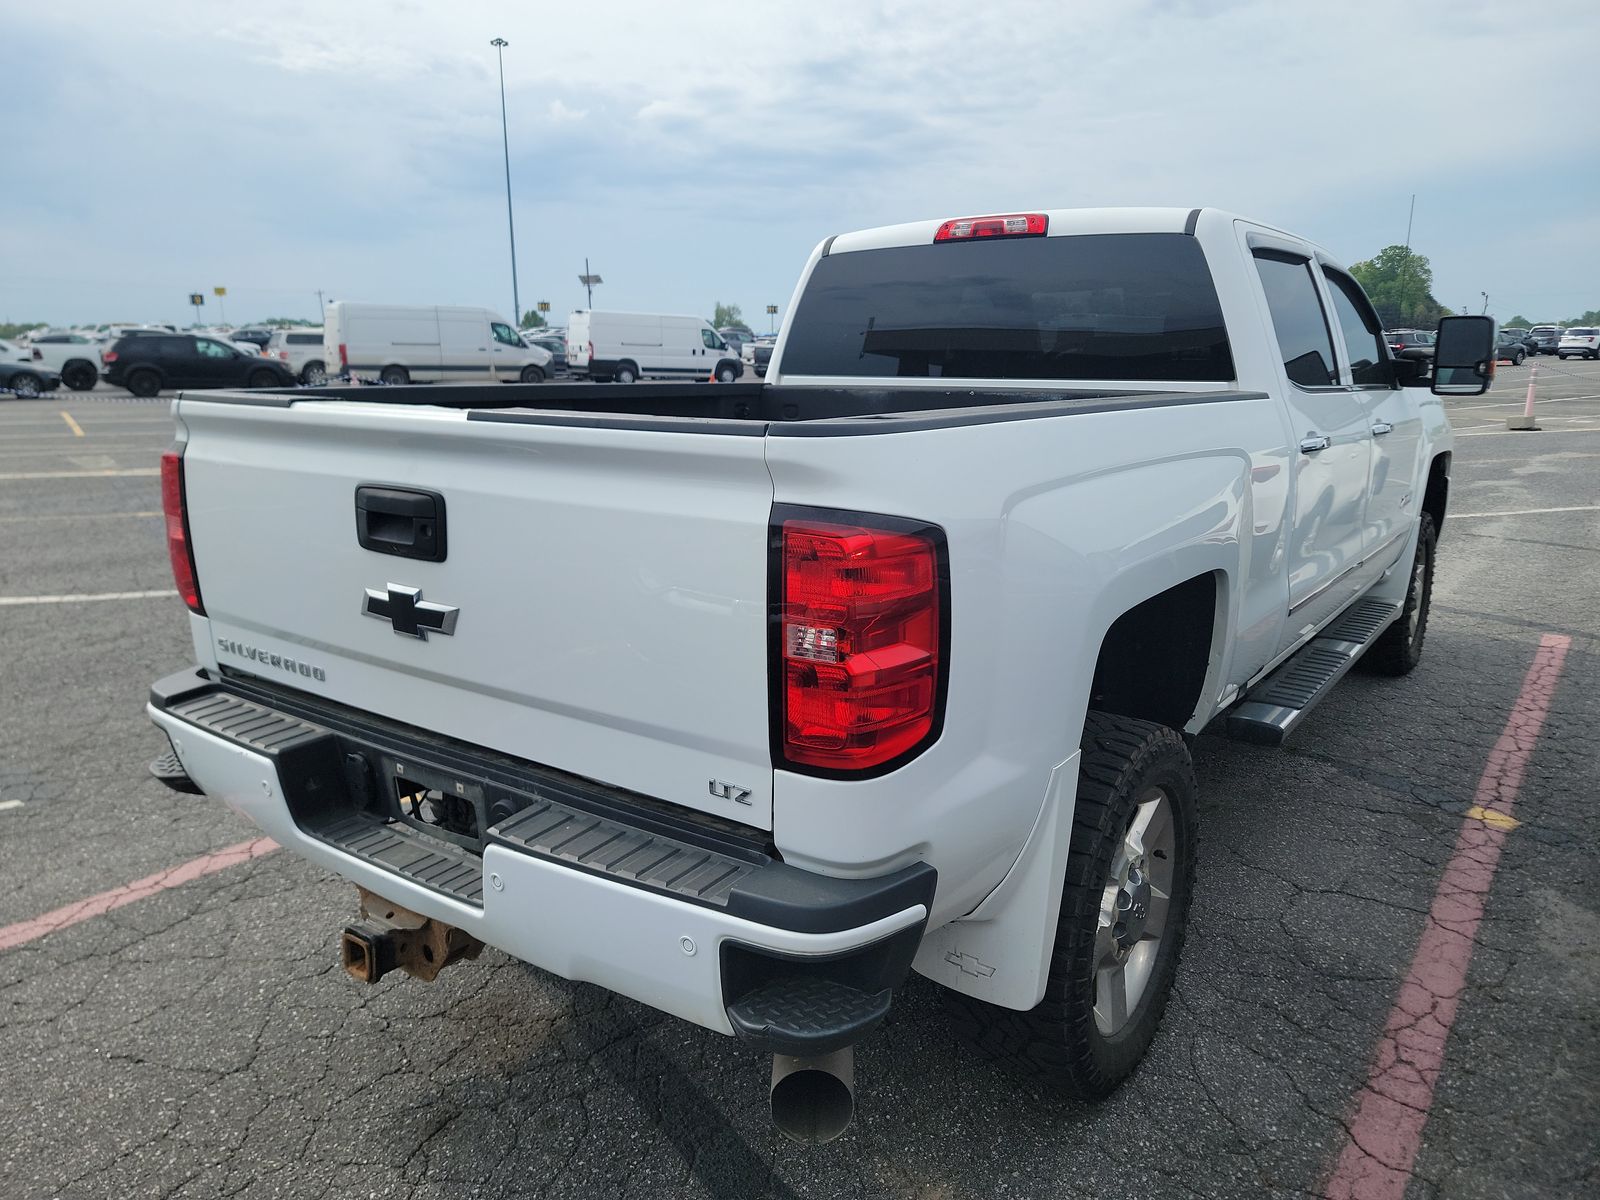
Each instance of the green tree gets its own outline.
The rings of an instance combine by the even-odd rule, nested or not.
[[[1502,323],[1504,327],[1528,329],[1535,323],[1524,317],[1519,314],[1508,319]]]
[[[745,325],[740,306],[736,304],[726,305],[719,301],[715,303],[714,314],[711,323],[713,327],[718,329],[732,325]]]
[[[548,323],[545,317],[535,310],[528,310],[523,314],[520,327],[524,329],[541,329],[547,327]]]
[[[1431,293],[1432,273],[1427,257],[1400,245],[1389,245],[1372,259],[1354,264],[1350,271],[1371,299],[1385,327],[1410,326],[1426,327],[1437,323],[1440,317],[1449,314],[1449,310],[1440,304]]]

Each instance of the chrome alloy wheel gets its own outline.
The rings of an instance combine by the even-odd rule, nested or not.
[[[1109,1037],[1120,1032],[1138,1006],[1153,976],[1166,925],[1175,868],[1175,832],[1171,804],[1163,789],[1154,786],[1141,796],[1128,828],[1116,850],[1101,901],[1095,945],[1095,990],[1094,1019],[1101,1035]]]
[[[1415,639],[1423,611],[1422,603],[1426,572],[1426,548],[1419,545],[1414,564],[1408,596],[1409,604],[1406,616],[1408,641]]]

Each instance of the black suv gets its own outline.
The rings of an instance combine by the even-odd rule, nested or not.
[[[297,382],[293,370],[280,361],[246,353],[215,339],[183,334],[122,337],[103,356],[105,381],[114,386],[123,386],[138,397],[152,397],[165,388],[189,389],[292,386]]]
[[[1530,336],[1533,341],[1532,353],[1539,354],[1556,354],[1562,331],[1560,327],[1552,325],[1541,325],[1533,327],[1530,331]]]

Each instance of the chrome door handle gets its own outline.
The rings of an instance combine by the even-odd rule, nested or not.
[[[1329,448],[1333,442],[1330,436],[1309,434],[1299,442],[1299,449],[1302,454],[1310,454]]]
[[[1373,424],[1371,431],[1374,436],[1382,436],[1391,432],[1394,426],[1390,423],[1381,421]]]

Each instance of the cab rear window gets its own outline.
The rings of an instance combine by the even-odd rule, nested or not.
[[[1139,381],[1231,381],[1235,371],[1217,293],[1198,241],[1183,234],[1112,234],[963,241],[832,254],[818,261],[793,317],[782,363],[786,375],[922,378],[1059,379]]]

